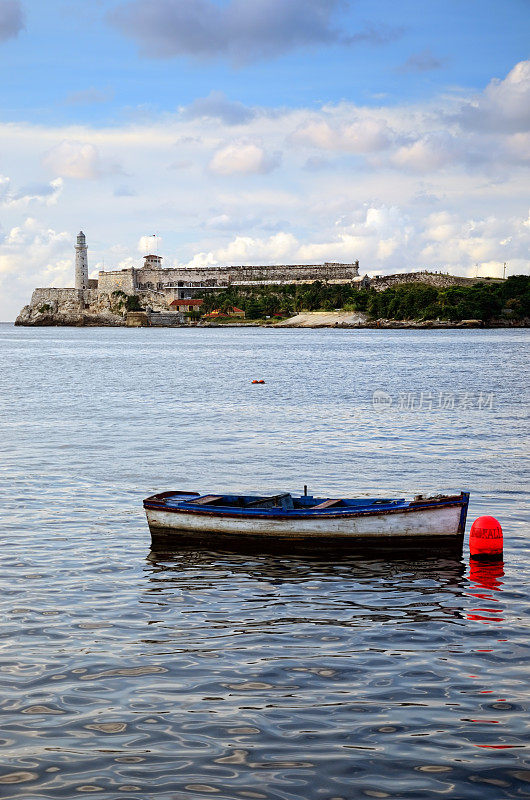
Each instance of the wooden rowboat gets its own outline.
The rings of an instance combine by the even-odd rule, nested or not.
[[[288,493],[271,496],[216,495],[193,492],[167,491],[147,498],[143,501],[153,541],[164,541],[169,544],[199,542],[211,544],[228,539],[240,541],[317,544],[359,542],[390,543],[399,540],[412,544],[439,541],[462,542],[464,533],[470,493],[462,492],[458,495],[416,496],[413,500],[399,499],[328,499],[309,496],[294,497]]]

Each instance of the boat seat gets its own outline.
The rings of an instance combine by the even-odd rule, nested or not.
[[[206,495],[208,496],[199,497],[199,499],[187,501],[190,503],[200,505],[206,505],[221,500],[223,496]]]
[[[263,497],[245,504],[245,508],[251,509],[256,508],[268,509],[280,507],[284,510],[292,510],[294,506],[291,494],[289,493],[281,493],[283,494],[267,497]]]
[[[343,502],[341,499],[329,499],[319,504],[311,507],[310,506],[310,510],[317,510],[329,508],[337,505]]]

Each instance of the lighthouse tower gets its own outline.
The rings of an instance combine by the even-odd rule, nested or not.
[[[85,235],[81,230],[77,236],[77,243],[75,247],[76,252],[75,269],[75,288],[79,290],[88,289],[88,263],[86,239]]]

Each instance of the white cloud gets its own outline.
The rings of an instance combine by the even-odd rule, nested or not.
[[[70,235],[65,232],[58,232],[43,225],[34,218],[28,217],[20,224],[8,230],[4,238],[0,243],[0,320],[8,320],[13,318],[13,311],[18,312],[22,306],[28,302],[33,288],[54,286],[61,287],[73,284],[73,261]],[[16,305],[13,310],[13,301]]]
[[[155,254],[161,248],[162,240],[156,233],[151,235],[145,235],[141,236],[137,243],[137,252],[141,254],[142,256],[148,254]]]
[[[364,259],[363,270],[367,269],[366,258],[372,261],[384,261],[406,245],[411,233],[411,227],[397,208],[369,207],[364,209],[363,217],[355,224],[346,226],[334,233],[332,237],[319,241],[301,241],[290,232],[280,232],[266,238],[246,236],[236,236],[228,244],[213,251],[197,253],[189,262],[188,266],[205,266],[217,264],[304,263],[319,263],[336,260],[350,263],[358,259]]]
[[[0,175],[0,207],[26,207],[37,204],[49,206],[57,204],[63,188],[63,179],[57,178],[48,183],[34,183],[23,186],[17,191],[11,190],[11,181],[8,177]]]
[[[268,153],[261,147],[255,144],[242,142],[231,144],[217,151],[210,162],[210,170],[217,174],[226,176],[236,174],[265,174],[271,172],[279,166],[281,159],[280,152]]]
[[[429,133],[408,144],[401,146],[391,155],[390,162],[396,167],[423,173],[428,173],[458,162],[462,154],[461,146],[456,139],[446,132]]]
[[[527,217],[507,220],[492,216],[484,220],[463,219],[456,215],[444,212],[429,215],[425,220],[414,220],[395,207],[379,206],[366,206],[356,221],[349,225],[340,226],[331,237],[317,241],[301,241],[291,233],[281,232],[267,238],[244,236],[236,236],[229,243],[214,250],[196,253],[188,263],[191,268],[227,264],[318,263],[328,260],[351,262],[359,258],[362,273],[403,272],[425,268],[436,270],[440,269],[463,275],[474,275],[477,270],[480,275],[498,275],[504,261],[510,262],[512,274],[528,270],[527,254],[530,243],[530,225]],[[509,231],[511,235],[507,239],[502,237]]]
[[[508,157],[512,156],[515,162],[526,162],[530,161],[530,133],[526,132],[520,132],[507,137],[504,144],[504,147]]]
[[[10,188],[11,184],[11,180],[8,176],[0,175],[0,202],[4,201],[9,195]]]
[[[277,233],[266,239],[246,236],[237,236],[225,246],[220,248],[215,251],[198,253],[189,261],[187,266],[194,267],[199,267],[222,264],[238,265],[268,263],[286,263],[286,259],[292,258],[298,247],[298,242],[292,234],[286,233]]]
[[[326,150],[356,153],[369,153],[381,150],[389,146],[392,136],[392,132],[384,120],[370,119],[369,117],[347,123],[331,124],[325,119],[315,119],[302,125],[293,133],[291,140],[296,144],[302,144]]]
[[[525,219],[519,217],[503,218],[493,214],[481,219],[463,219],[457,215],[449,212],[430,215],[426,220],[421,235],[420,255],[429,263],[436,262],[448,265],[452,270],[459,269],[465,274],[475,275],[478,269],[478,274],[487,274],[484,270],[491,270],[492,265],[502,265],[505,260],[512,265],[512,275],[517,264],[519,271],[529,272],[528,255],[530,248],[530,230],[525,230]]]
[[[73,140],[63,140],[46,153],[43,159],[43,165],[52,172],[63,177],[85,180],[90,180],[98,178],[106,174],[118,173],[122,171],[119,165],[102,159],[96,146],[90,143]]]
[[[481,95],[477,95],[470,101],[464,103],[455,118],[461,124],[465,127],[482,130],[515,132],[520,131],[527,131],[530,124],[530,61],[521,61],[510,71],[504,80],[493,79]]]

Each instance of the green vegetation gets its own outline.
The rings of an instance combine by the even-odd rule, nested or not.
[[[348,284],[326,284],[316,280],[313,284],[287,285],[275,285],[248,287],[232,287],[225,290],[210,292],[202,292],[199,296],[203,297],[204,302],[201,308],[201,313],[208,313],[215,309],[225,310],[232,306],[243,309],[247,319],[260,319],[276,316],[291,316],[301,310],[333,310],[353,304],[360,310],[365,310],[368,292],[358,291]]]
[[[504,282],[480,282],[471,286],[456,286],[440,289],[424,284],[416,283],[390,288],[380,293],[371,293],[367,306],[368,313],[374,318],[384,318],[400,320],[413,319],[421,320],[434,319],[457,321],[464,319],[478,319],[484,322],[488,322],[496,318],[521,319],[530,316],[530,276],[512,276]]]
[[[120,311],[142,311],[144,310],[140,304],[139,299],[137,295],[128,295],[119,289],[112,292],[113,304],[113,309]]]
[[[198,294],[205,299],[200,312],[204,314],[218,308],[224,310],[231,305],[244,309],[247,319],[262,319],[267,317],[290,316],[300,311],[328,311],[337,309],[365,312],[373,319],[419,320],[436,319],[454,321],[465,319],[478,319],[485,322],[495,319],[510,319],[515,321],[530,317],[530,276],[510,276],[505,282],[494,282],[482,281],[471,286],[454,286],[446,288],[437,288],[421,283],[404,284],[378,292],[372,289],[358,289],[346,284],[328,284],[317,281],[311,284],[249,287],[232,287],[225,290]]]
[[[39,313],[43,314],[44,313],[51,312],[52,308],[49,304],[45,303],[40,306],[37,309]]]
[[[142,311],[144,310],[140,304],[138,296],[137,295],[127,296],[125,304],[126,311]]]

